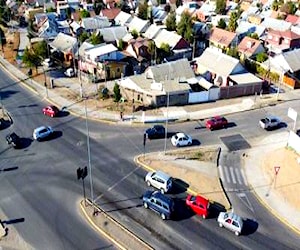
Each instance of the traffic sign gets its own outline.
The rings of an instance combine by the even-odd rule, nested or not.
[[[276,166],[274,167],[275,175],[277,175],[280,169],[280,166]]]

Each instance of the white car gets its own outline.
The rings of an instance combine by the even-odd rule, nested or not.
[[[152,186],[160,190],[162,192],[160,193],[165,193],[169,191],[171,189],[172,185],[172,177],[165,173],[161,171],[157,171],[153,172],[148,172],[148,173],[145,178],[145,180],[147,184],[149,187]]]
[[[53,131],[51,127],[49,126],[43,126],[39,127],[35,129],[34,130],[33,134],[33,138],[38,141],[39,141],[43,139],[52,135],[53,133]]]
[[[243,223],[243,222],[242,218],[238,215],[232,212],[220,212],[218,217],[217,220],[219,224],[220,227],[224,227],[232,231],[238,236],[242,233]]]
[[[74,77],[75,75],[74,69],[73,68],[69,68],[63,73],[68,77]]]
[[[173,135],[171,139],[171,141],[172,145],[178,147],[192,145],[192,138],[188,135],[187,135],[184,133],[176,133],[178,134]]]

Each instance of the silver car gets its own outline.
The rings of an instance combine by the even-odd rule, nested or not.
[[[43,126],[36,128],[33,132],[33,138],[38,141],[42,140],[43,139],[52,135],[53,133],[53,131],[51,127],[49,126]]]
[[[220,213],[217,219],[218,222],[220,227],[224,227],[232,231],[238,236],[242,233],[243,223],[243,222],[242,218],[238,215],[232,212],[220,212]]]
[[[152,186],[160,190],[162,192],[160,193],[165,193],[169,191],[171,189],[172,185],[172,177],[165,173],[161,171],[153,171],[155,172],[150,172],[146,175],[145,180],[147,184],[149,187]]]

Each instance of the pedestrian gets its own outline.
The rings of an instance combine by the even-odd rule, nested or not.
[[[123,112],[121,111],[120,114],[120,118],[122,122],[123,120]]]

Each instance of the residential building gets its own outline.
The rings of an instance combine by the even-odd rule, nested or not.
[[[238,51],[240,54],[242,60],[247,59],[245,58],[250,58],[258,54],[258,53],[265,52],[265,49],[261,41],[248,37],[244,37],[237,47]]]
[[[215,27],[214,27],[211,32],[210,36],[209,37],[209,46],[216,49],[221,51],[231,47],[236,47],[238,43],[238,37],[236,33],[235,32],[231,32],[226,30]]]

